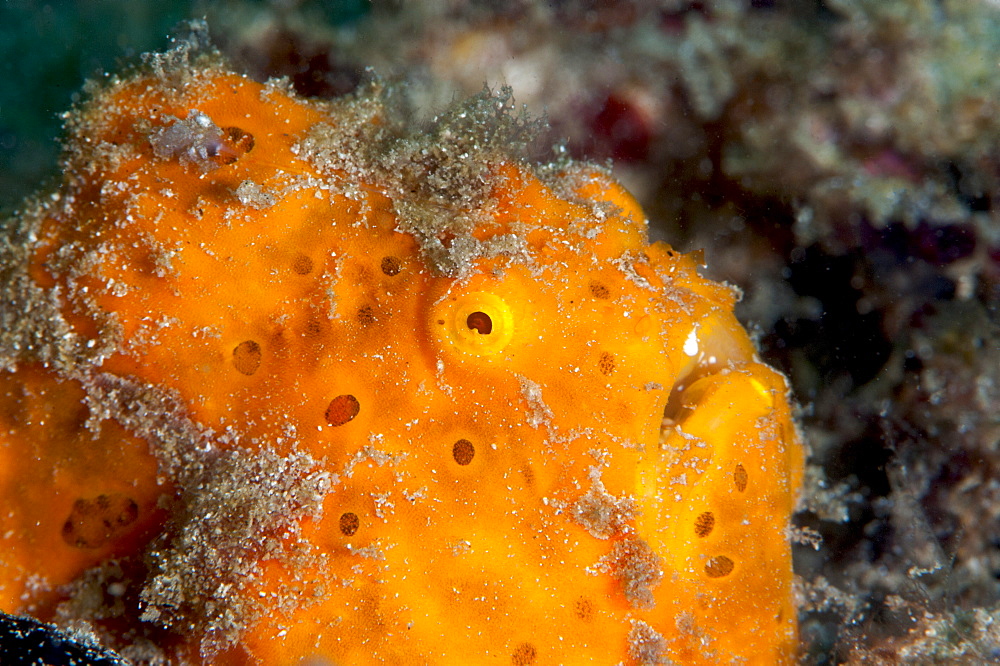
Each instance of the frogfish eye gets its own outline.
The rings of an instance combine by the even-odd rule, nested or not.
[[[445,301],[438,312],[443,315],[435,318],[438,325],[443,326],[445,337],[453,346],[463,352],[479,356],[487,356],[499,353],[511,342],[515,327],[515,323],[511,309],[504,299],[490,292],[479,291],[464,294],[453,300]]]
[[[483,312],[477,311],[469,315],[466,322],[469,329],[473,329],[482,335],[486,335],[491,334],[493,325],[492,320],[488,314]]]

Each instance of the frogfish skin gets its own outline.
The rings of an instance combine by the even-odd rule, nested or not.
[[[802,474],[802,450],[790,412],[785,378],[762,363],[734,313],[735,290],[699,277],[696,258],[647,240],[647,220],[634,199],[601,168],[560,158],[542,164],[526,157],[533,124],[512,111],[509,91],[484,92],[423,122],[415,122],[390,88],[374,83],[333,102],[301,99],[280,82],[261,84],[234,73],[216,56],[181,45],[127,76],[108,78],[68,115],[62,181],[5,222],[0,250],[0,499],[0,609],[76,627],[135,662],[246,664],[793,664],[797,639],[788,525]]]

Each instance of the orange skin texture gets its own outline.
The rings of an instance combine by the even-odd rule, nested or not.
[[[561,175],[576,194],[563,199],[524,162],[498,158],[492,164],[492,207],[473,235],[481,241],[509,233],[524,238],[530,263],[499,256],[473,258],[470,272],[457,278],[432,270],[413,234],[400,230],[391,195],[372,182],[353,182],[350,196],[340,186],[347,177],[318,167],[295,148],[317,123],[338,123],[334,108],[302,100],[217,68],[208,68],[169,90],[156,77],[140,75],[109,86],[83,113],[88,143],[121,149],[116,157],[77,165],[39,227],[29,272],[39,286],[64,290],[62,314],[82,338],[100,335],[92,309],[114,314],[121,342],[98,368],[178,395],[191,421],[218,432],[220,450],[308,452],[335,476],[320,515],[300,518],[301,538],[324,557],[304,566],[261,555],[261,586],[234,590],[262,608],[234,646],[212,658],[217,663],[284,664],[315,656],[340,664],[424,663],[777,664],[794,662],[796,635],[788,525],[802,473],[802,452],[790,412],[784,378],[761,362],[733,311],[733,291],[698,276],[694,260],[646,239],[644,214],[629,193],[599,171],[574,164]],[[139,554],[169,517],[156,498],[174,492],[173,480],[158,472],[154,447],[109,417],[94,436],[81,395],[86,379],[26,362],[0,380],[0,569],[0,609],[44,614],[61,598],[57,589],[108,558]],[[220,128],[237,127],[254,138],[252,150],[232,143],[212,165],[156,154],[150,137],[195,110]],[[65,535],[77,498],[127,497],[126,516],[102,532],[94,517],[74,530],[97,529],[99,547],[82,546]],[[598,478],[601,496],[632,506],[608,524],[575,510]],[[266,205],[248,205],[234,193],[246,180],[275,195]],[[197,662],[199,635],[168,641],[167,652]],[[71,276],[59,258],[94,251],[85,271]],[[615,561],[615,549],[640,543],[656,556]],[[272,607],[270,595],[300,589],[301,605]],[[489,334],[470,328],[470,313],[489,316]],[[586,200],[615,212],[599,221]],[[46,578],[46,589],[32,589],[32,576]]]

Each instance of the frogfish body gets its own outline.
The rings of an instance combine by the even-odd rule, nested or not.
[[[734,290],[698,276],[696,261],[646,237],[646,218],[634,199],[599,168],[566,160],[537,165],[523,156],[531,124],[511,113],[508,94],[488,91],[417,126],[378,84],[332,103],[300,99],[279,83],[259,84],[227,70],[215,57],[179,50],[153,58],[145,70],[105,84],[69,115],[63,183],[8,222],[0,255],[3,303],[0,363],[0,609],[85,628],[127,658],[238,664],[781,664],[795,661],[796,625],[787,527],[801,476],[802,456],[782,376],[762,363],[733,312]]]

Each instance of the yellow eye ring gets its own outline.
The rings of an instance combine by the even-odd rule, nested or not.
[[[507,347],[513,337],[514,327],[512,310],[502,298],[487,292],[471,292],[460,297],[451,307],[446,322],[448,336],[455,347],[464,352],[482,356],[497,354]]]

